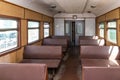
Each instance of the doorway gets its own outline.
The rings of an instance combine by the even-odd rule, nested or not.
[[[70,41],[72,47],[73,46],[78,46],[79,44],[79,36],[84,36],[85,34],[85,21],[84,20],[80,20],[76,21],[66,20],[65,23],[65,34],[66,36],[70,36],[71,42]]]

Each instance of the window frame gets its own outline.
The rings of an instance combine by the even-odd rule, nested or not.
[[[27,20],[27,34],[28,38],[27,36],[27,43],[30,44],[37,42],[40,40],[40,21],[37,20]],[[38,29],[38,39],[31,42],[28,41],[29,39],[29,35],[28,37],[29,33],[29,30],[33,30],[34,29]],[[33,29],[31,26],[29,29],[28,23],[29,21],[32,22],[38,22],[39,24],[39,26],[37,27],[34,26]]]
[[[112,43],[117,44],[117,20],[111,20],[113,21],[108,21],[107,24],[107,40]],[[108,34],[109,36],[108,31],[110,30],[116,30],[116,35],[115,33],[116,38],[116,42],[115,42],[111,40],[109,40],[108,36],[109,38]],[[108,24],[110,22],[115,22],[116,23],[116,27],[109,27]]]
[[[102,38],[105,38],[105,26],[105,22],[100,22],[99,24],[99,36]],[[104,31],[103,36],[100,35],[100,33],[101,35],[100,30],[103,30]],[[103,24],[104,26],[104,28],[100,28],[100,24]]]
[[[44,24],[43,26],[43,32],[44,36],[43,34],[44,38],[45,38],[49,37],[50,35],[50,26],[50,22],[43,22],[45,23],[43,24],[48,23],[49,25],[49,27],[47,28],[44,27]],[[44,30],[44,29],[49,29],[49,35],[46,37],[45,37]]]
[[[17,27],[15,28],[7,29],[9,28],[1,29],[0,28],[0,32],[9,31],[17,31],[17,44],[16,45],[18,46],[8,49],[7,49],[4,51],[0,52],[0,56],[8,53],[20,48],[20,42],[21,44],[20,37],[21,39],[20,32],[20,22],[21,24],[20,18],[14,17],[5,16],[4,18],[4,16],[0,16],[1,19],[6,20],[15,20],[17,23]]]

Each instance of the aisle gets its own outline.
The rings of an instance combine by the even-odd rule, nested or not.
[[[80,69],[79,65],[80,67],[79,59],[79,54],[78,56],[79,52],[79,48],[74,48],[74,47],[70,49],[69,52],[69,57],[67,59],[62,65],[64,65],[64,69],[62,70],[65,70],[61,72],[63,72],[61,75],[60,79],[57,80],[80,80],[79,76],[80,78],[79,74],[80,76],[80,72],[79,69],[80,71],[79,67]],[[56,80],[58,79],[53,79]]]

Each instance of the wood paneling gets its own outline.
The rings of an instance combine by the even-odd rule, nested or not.
[[[21,20],[21,46],[27,45],[27,20]]]
[[[16,61],[16,52],[11,52],[13,53],[10,53],[1,57],[0,58],[0,63],[15,63]]]
[[[44,22],[41,22],[40,33],[40,39],[43,39],[44,37]]]
[[[106,14],[106,18],[107,22],[109,20],[119,19],[120,18],[119,9],[119,8],[116,9],[111,11]]]
[[[50,22],[51,21],[51,17],[45,16],[47,15],[43,15],[43,21]]]
[[[97,22],[102,22],[106,20],[105,17],[106,19],[105,15],[104,15],[97,17]]]
[[[43,24],[44,26],[43,22],[45,21],[50,22],[50,25],[52,25],[51,28],[52,26],[51,30],[52,29],[54,28],[52,27],[53,25],[53,18],[47,16],[36,12],[28,9],[26,9],[22,7],[20,7],[10,3],[2,1],[0,1],[0,15],[7,16],[12,17],[10,18],[14,17],[21,18],[20,31],[21,35],[20,33],[21,37],[20,35],[20,46],[21,48],[16,50],[16,51],[9,53],[0,57],[0,63],[11,63],[20,62],[23,58],[23,54],[24,46],[27,45],[27,19],[33,20],[37,20],[41,22],[40,25],[41,25],[40,28],[40,35],[41,39],[45,38],[42,36],[44,35],[43,32]],[[38,42],[37,42],[34,44],[32,45],[41,45],[42,41],[42,40]],[[52,35],[52,30],[50,32]],[[43,19],[44,17],[44,21]]]
[[[120,20],[118,20],[118,25],[117,30],[118,32],[117,33],[118,45],[119,47],[120,45]]]
[[[29,19],[42,21],[42,14],[40,14],[36,12],[26,9],[25,10],[25,19]]]
[[[21,62],[23,59],[23,55],[24,47],[20,48],[20,49],[16,51],[16,62]]]
[[[0,1],[0,15],[12,16],[15,17],[24,18],[24,8],[18,6],[12,5],[12,4]]]

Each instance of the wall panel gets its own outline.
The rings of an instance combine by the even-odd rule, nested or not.
[[[24,47],[20,48],[20,49],[16,51],[16,62],[21,62],[23,59],[23,55]]]
[[[118,38],[117,36],[118,42],[118,46],[120,46],[120,20],[118,20],[118,23],[117,32],[118,30],[117,34]]]
[[[116,9],[111,11],[106,14],[106,18],[107,22],[109,20],[119,19],[120,17],[119,8]]]
[[[106,19],[105,15],[103,15],[98,17],[97,18],[97,22],[102,22],[106,20]]]
[[[18,6],[12,5],[12,4],[0,1],[0,15],[12,16],[15,17],[24,18],[24,8]]]
[[[22,48],[15,50],[17,51],[11,52],[10,52],[0,57],[0,63],[13,63],[20,62],[23,58],[23,56],[24,46],[27,45],[27,19],[40,21],[41,22],[40,25],[41,25],[40,28],[40,36],[42,40],[43,38],[43,14],[39,13],[36,12],[22,7],[20,7],[16,5],[8,3],[9,2],[0,1],[0,15],[7,16],[12,17],[10,18],[14,17],[21,18],[20,27],[20,47]],[[44,16],[44,21],[52,22],[54,21],[51,21],[52,18],[45,15]],[[34,45],[41,45],[42,41],[43,40],[39,41],[33,44]]]
[[[0,63],[15,63],[16,61],[16,52],[12,52],[8,54],[1,57],[0,58]]]
[[[23,46],[27,44],[27,20],[21,20],[21,46]]]
[[[41,21],[42,19],[42,14],[40,14],[31,10],[25,9],[25,19],[30,19],[37,20]]]

